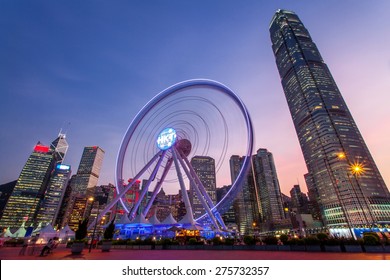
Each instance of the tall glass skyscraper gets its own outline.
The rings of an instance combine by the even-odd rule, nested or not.
[[[191,160],[191,164],[204,187],[208,195],[212,201],[215,206],[217,201],[216,192],[216,182],[215,161],[213,158],[206,156],[194,156]],[[199,198],[197,196],[193,184],[190,184],[190,201],[194,216],[194,218],[198,218],[203,215],[205,211]]]
[[[258,197],[259,206],[258,207],[260,211],[261,221],[261,231],[270,231],[282,228],[286,225],[286,219],[283,207],[283,204],[280,187],[276,171],[273,155],[266,149],[258,149],[256,155],[252,156],[253,162],[255,184],[255,193]]]
[[[94,146],[89,147],[85,147],[83,152],[77,172],[76,176],[72,182],[72,192],[83,195],[87,195],[87,190],[89,195],[93,195],[95,190],[94,189],[97,185],[99,176],[103,161],[104,151],[100,147]]]
[[[310,179],[310,187],[309,191],[314,192],[319,204],[324,223],[328,226],[344,226],[353,227],[380,222],[390,222],[390,194],[346,104],[327,66],[324,62],[308,31],[295,13],[284,10],[278,10],[271,21],[270,28],[272,47],[281,79],[282,84],[309,174],[304,177]]]
[[[260,220],[260,215],[259,202],[253,173],[250,169],[243,183],[242,189],[237,195],[235,199],[233,204],[233,208],[235,213],[237,226],[241,234],[253,234]],[[230,167],[231,181],[234,182],[238,175],[242,165],[244,158],[237,155],[231,156],[229,161]]]
[[[55,169],[50,179],[49,184],[44,197],[40,208],[38,212],[37,223],[42,223],[42,225],[46,225],[48,222],[54,226],[62,203],[66,189],[71,173],[71,166],[62,164],[57,164]]]
[[[68,145],[63,134],[59,134],[59,136],[52,142],[50,146],[46,146],[38,142],[23,168],[15,187],[7,203],[0,223],[2,227],[19,227],[23,222],[32,223],[36,223],[36,219],[40,205],[47,189],[49,180],[56,163],[61,163],[66,153]]]

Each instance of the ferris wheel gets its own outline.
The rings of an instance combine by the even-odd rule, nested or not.
[[[106,207],[89,227],[90,229],[119,201],[131,220],[137,213],[141,212],[143,216],[147,215],[157,195],[163,186],[167,189],[179,189],[186,209],[186,222],[201,224],[207,221],[217,230],[226,229],[221,215],[228,210],[237,194],[241,190],[243,182],[249,168],[253,146],[253,129],[249,114],[244,104],[236,94],[226,86],[216,81],[205,79],[194,79],[178,83],[162,91],[148,102],[138,113],[130,124],[124,136],[118,153],[115,171],[117,196]],[[211,156],[215,161],[216,174],[221,178],[216,180],[225,183],[232,181],[230,189],[217,203],[212,199],[191,163],[191,158],[195,156]],[[194,219],[191,205],[187,190],[186,183],[191,185],[204,210],[203,215]],[[126,198],[126,193],[140,180],[144,182],[137,201],[130,204]],[[230,164],[227,157],[234,154],[241,155],[242,160],[234,178],[230,178]],[[142,202],[148,192],[151,194],[145,205],[140,209]]]

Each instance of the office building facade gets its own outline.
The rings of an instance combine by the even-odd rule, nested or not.
[[[206,156],[194,156],[191,160],[191,164],[194,169],[204,188],[207,194],[210,198],[214,205],[215,205],[217,201],[216,190],[216,182],[215,161],[213,158]],[[195,191],[192,182],[190,185],[190,203],[192,208],[193,214],[195,219],[200,217],[206,212],[202,204]]]
[[[72,190],[75,194],[84,195],[94,195],[94,189],[97,185],[101,168],[102,166],[104,155],[105,152],[98,146],[92,146],[90,147],[85,147],[83,152],[77,172],[76,176],[72,182]]]
[[[59,212],[61,206],[71,173],[71,168],[69,165],[61,164],[57,164],[55,169],[51,177],[37,216],[37,223],[42,223],[40,224],[45,225],[49,223],[53,226],[55,226],[56,222]]]
[[[309,174],[305,176],[310,185],[309,195],[314,193],[321,212],[323,221],[328,227],[339,226],[358,227],[358,226],[390,221],[390,194],[346,104],[327,66],[324,62],[308,31],[295,13],[284,10],[278,10],[271,21],[270,30],[272,45],[283,88],[307,167]]]
[[[253,161],[253,170],[255,182],[255,196],[256,194],[260,215],[261,231],[270,231],[278,229],[286,225],[286,219],[283,207],[282,197],[280,187],[273,156],[267,149],[258,149],[256,154],[252,157]]]
[[[43,145],[40,141],[35,146],[32,152],[22,170],[15,187],[5,207],[0,223],[1,227],[19,227],[24,222],[29,225],[32,224],[36,224],[36,219],[38,211],[47,188],[50,177],[56,163],[61,161],[53,145],[47,146]]]
[[[258,197],[254,179],[253,170],[251,169],[248,173],[243,183],[242,189],[237,195],[233,203],[233,207],[236,219],[237,229],[242,234],[252,234],[256,231],[260,221],[260,213]],[[242,165],[243,161],[243,157],[237,155],[233,155],[230,159],[230,166],[231,180],[233,184],[238,175]]]

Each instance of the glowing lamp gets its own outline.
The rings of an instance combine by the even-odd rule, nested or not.
[[[353,164],[351,167],[351,170],[354,175],[359,175],[363,173],[364,172],[364,168],[363,168],[362,164],[361,164],[355,163],[357,164]]]
[[[339,159],[343,159],[347,156],[344,155],[346,154],[342,152],[341,153],[337,153],[339,154],[337,155]]]

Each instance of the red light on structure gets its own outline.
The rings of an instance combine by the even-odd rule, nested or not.
[[[131,183],[133,180],[133,178],[129,178],[128,181],[128,183]],[[141,182],[141,180],[136,180],[136,184],[140,184]]]
[[[49,146],[46,146],[37,144],[34,148],[34,152],[41,152],[45,153],[49,152],[49,148],[50,150]]]

